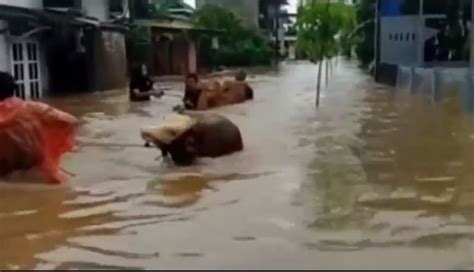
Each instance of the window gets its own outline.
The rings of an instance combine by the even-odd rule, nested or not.
[[[416,34],[414,33],[412,33],[412,40],[415,41],[416,39]]]
[[[398,41],[398,34],[395,34],[394,39],[396,41]]]
[[[393,40],[393,34],[391,32],[389,35],[389,40]]]

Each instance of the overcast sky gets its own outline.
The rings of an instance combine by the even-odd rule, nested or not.
[[[289,0],[290,5],[289,7],[289,11],[292,12],[296,12],[297,0]],[[192,5],[193,6],[195,6],[195,0],[186,0],[184,1]],[[240,0],[236,0],[234,1],[238,1]]]

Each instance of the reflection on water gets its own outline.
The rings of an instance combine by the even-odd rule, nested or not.
[[[333,239],[324,239],[308,245],[319,250],[340,251],[357,251],[373,248],[416,247],[441,249],[446,248],[464,250],[465,260],[473,259],[472,249],[474,234],[473,224],[474,192],[472,167],[474,158],[472,134],[474,117],[463,112],[459,97],[447,97],[439,103],[433,104],[429,96],[405,94],[385,87],[361,85],[366,88],[366,95],[356,107],[361,108],[360,115],[353,117],[358,126],[353,128],[356,138],[346,131],[318,137],[315,144],[320,150],[309,168],[320,169],[313,177],[316,181],[314,189],[322,209],[311,225],[315,230],[338,231],[340,237]],[[363,232],[348,239],[343,233],[352,233],[356,230]],[[342,112],[334,112],[338,117]],[[327,125],[331,125],[334,120],[330,120]]]
[[[7,184],[0,185],[0,268],[75,269],[156,269],[262,268],[267,269],[448,268],[471,268],[473,264],[473,196],[474,134],[473,117],[464,113],[458,97],[448,97],[436,105],[422,95],[409,95],[374,83],[349,63],[339,67],[329,89],[323,93],[322,107],[316,111],[313,106],[316,69],[312,64],[299,63],[283,65],[280,70],[260,74],[250,80],[257,94],[254,102],[215,110],[239,124],[245,141],[245,151],[215,160],[205,158],[193,167],[181,168],[154,159],[160,154],[157,150],[143,148],[138,132],[141,127],[157,124],[180,99],[182,86],[178,83],[166,82],[173,90],[161,100],[131,105],[125,92],[119,91],[52,99],[50,103],[78,115],[83,123],[78,136],[81,144],[76,152],[66,156],[63,167],[76,175],[65,188]]]

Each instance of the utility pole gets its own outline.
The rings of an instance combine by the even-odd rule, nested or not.
[[[380,50],[379,45],[380,18],[379,1],[381,0],[375,0],[375,14],[374,35],[374,77],[377,82],[378,78],[378,74]]]
[[[423,14],[424,6],[424,0],[419,0],[419,5],[418,22],[418,26],[417,33],[418,31],[417,48],[417,65],[418,67],[422,67],[424,63],[424,47],[425,39],[424,35],[425,35],[424,31],[425,25],[424,12]]]
[[[275,64],[277,64],[279,60],[279,34],[279,5],[278,3],[274,5],[272,5],[273,16],[272,21],[273,34],[275,39],[274,50],[274,58]]]
[[[471,18],[469,35],[470,39],[470,73],[471,71],[471,74],[474,69],[474,32],[473,34],[474,28],[474,0],[472,0],[471,3]]]

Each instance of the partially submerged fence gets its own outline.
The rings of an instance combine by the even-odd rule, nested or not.
[[[407,92],[413,94],[420,94],[429,96],[433,102],[439,102],[445,97],[455,94],[460,98],[460,102],[464,109],[470,113],[474,113],[474,71],[468,68],[447,68],[443,67],[429,68],[416,68],[399,66],[398,69],[396,87],[399,91]]]

